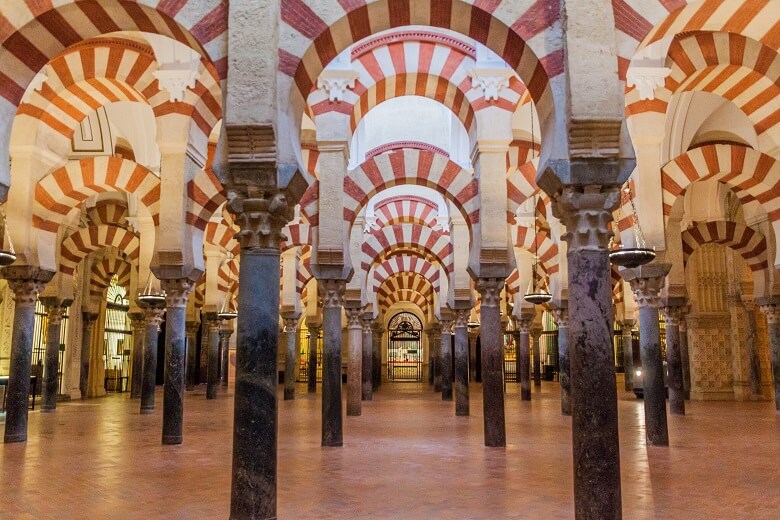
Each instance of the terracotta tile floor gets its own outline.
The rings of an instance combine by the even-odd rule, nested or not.
[[[424,385],[384,385],[373,402],[363,404],[363,416],[346,418],[344,448],[320,448],[319,399],[305,394],[296,401],[280,402],[279,517],[283,519],[544,519],[573,517],[570,420],[560,416],[557,383],[546,383],[529,404],[518,401],[516,385],[508,385],[506,450],[483,448],[480,388],[472,384],[471,418],[455,418],[453,403],[444,403]],[[184,446],[169,447],[160,445],[161,411],[143,417],[127,394],[61,404],[55,414],[31,413],[29,442],[0,447],[0,519],[132,519],[136,518],[223,519],[228,517],[231,456],[232,394],[222,391],[218,400],[206,402],[202,390],[187,395]],[[644,444],[641,402],[623,393],[619,404],[624,519],[663,519],[780,518],[780,418],[769,403],[689,403],[688,417],[670,417],[671,448],[647,448]]]

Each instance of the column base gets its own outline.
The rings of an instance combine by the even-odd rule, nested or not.
[[[528,390],[522,390],[521,393],[521,400],[524,401],[531,401],[531,393],[530,389]]]
[[[17,434],[15,435],[6,435],[4,438],[4,443],[8,444],[9,443],[27,442],[27,435],[25,434]]]
[[[183,440],[183,438],[181,435],[177,435],[173,436],[169,435],[167,436],[163,436],[162,439],[162,444],[167,445],[175,445],[182,444]]]
[[[334,442],[330,443],[322,442],[321,446],[324,447],[343,447],[343,441],[338,441],[340,442]]]
[[[40,408],[40,412],[43,413],[52,413],[56,410],[56,406],[52,405],[42,405]]]
[[[284,399],[285,401],[290,400],[295,400],[295,393],[293,392],[284,391]]]
[[[146,414],[150,414],[154,413],[154,408],[143,408],[140,410],[140,414],[144,415]]]

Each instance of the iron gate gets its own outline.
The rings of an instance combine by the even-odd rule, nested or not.
[[[387,376],[389,381],[421,381],[423,372],[422,361],[422,345],[421,341],[422,323],[418,317],[408,312],[402,312],[392,318],[388,327],[388,372]]]
[[[309,367],[310,331],[302,326],[299,331],[300,358],[297,382],[308,382]],[[321,327],[318,332],[316,352],[313,354],[317,356],[316,372],[316,382],[322,382],[322,358],[323,338]]]

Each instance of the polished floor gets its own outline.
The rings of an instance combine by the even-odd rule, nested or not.
[[[545,383],[530,403],[518,400],[516,385],[507,385],[507,449],[483,447],[480,386],[472,384],[471,417],[454,417],[454,403],[444,403],[423,384],[385,384],[373,402],[363,403],[363,416],[345,418],[345,447],[320,448],[319,397],[302,393],[296,401],[280,401],[278,514],[280,519],[548,519],[573,517],[570,419],[560,416],[557,383]],[[158,391],[158,410],[152,415],[139,415],[138,404],[125,394],[60,404],[55,414],[30,413],[29,442],[0,447],[0,519],[227,519],[230,493],[232,390],[222,392],[217,401],[206,401],[201,389],[186,399],[185,442],[181,447],[160,445],[161,395]],[[769,403],[691,402],[686,417],[670,417],[670,448],[647,448],[644,443],[642,402],[622,392],[619,404],[623,507],[625,519],[780,519],[780,418]]]

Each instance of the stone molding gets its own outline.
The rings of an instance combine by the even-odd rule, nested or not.
[[[363,326],[361,322],[362,318],[361,316],[362,312],[360,308],[349,307],[345,307],[344,311],[347,319],[347,329],[358,329],[362,330]]]
[[[664,86],[666,78],[671,74],[671,69],[663,66],[647,66],[633,65],[628,68],[626,76],[626,85],[629,87],[636,87],[640,100],[655,100],[655,90]]]
[[[614,234],[609,225],[613,218],[612,212],[616,209],[620,201],[620,190],[618,186],[585,185],[587,186],[568,185],[554,196],[554,207],[559,218],[566,228],[566,232],[561,237],[567,242],[569,252],[584,250],[606,250],[610,240]]]
[[[14,295],[15,304],[18,306],[34,306],[37,300],[39,295],[54,276],[54,272],[45,270],[31,266],[10,266],[2,269],[2,273]]]
[[[618,158],[620,151],[620,133],[622,124],[622,120],[616,120],[572,119],[569,124],[569,153],[571,158]]]
[[[345,280],[329,279],[318,280],[318,287],[323,303],[323,308],[343,307],[346,288],[346,284]]]
[[[519,333],[530,334],[533,322],[533,319],[520,318],[516,320],[516,331]]]
[[[666,325],[679,327],[681,321],[683,316],[683,312],[681,307],[677,306],[666,306],[661,308],[664,315],[664,318]]]
[[[284,194],[276,190],[270,190],[253,193],[249,198],[233,192],[228,204],[228,208],[235,217],[235,224],[241,229],[235,236],[242,250],[263,249],[279,249],[281,241],[287,239],[281,231],[292,218],[292,211]]]
[[[569,322],[568,309],[566,308],[552,308],[551,312],[557,324],[558,328],[564,328],[568,327]]]
[[[621,330],[621,334],[624,336],[632,335],[631,334],[634,326],[636,322],[635,320],[623,320],[619,323]]]
[[[144,319],[147,326],[151,325],[155,325],[158,329],[162,323],[165,310],[164,308],[155,308],[152,307],[144,309]]]
[[[283,317],[284,325],[284,331],[289,334],[290,333],[296,333],[298,324],[298,319],[294,317]]]
[[[472,81],[472,88],[478,88],[482,90],[485,101],[497,101],[500,97],[501,91],[509,87],[511,78],[514,77],[514,71],[508,68],[473,68],[468,74]]]
[[[481,297],[481,305],[485,307],[498,307],[500,303],[501,291],[504,285],[505,280],[501,278],[480,278],[477,282],[477,289]]]
[[[317,88],[322,90],[328,94],[329,103],[341,103],[348,89],[354,89],[356,80],[359,78],[359,73],[353,69],[325,69],[318,78],[317,83]]]
[[[454,312],[454,317],[453,328],[463,328],[467,327],[471,309],[456,309]]]
[[[160,279],[161,288],[166,292],[166,308],[186,307],[188,295],[194,286],[194,282],[188,278],[176,278],[172,279]]]

